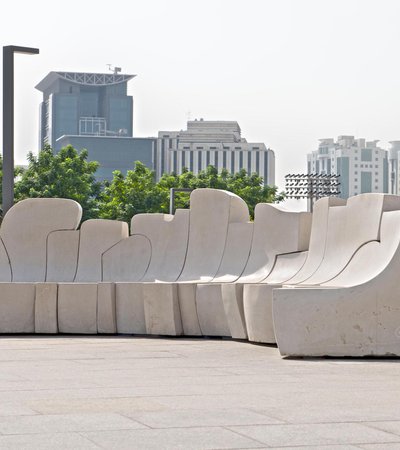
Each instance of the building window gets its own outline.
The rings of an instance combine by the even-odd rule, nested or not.
[[[378,165],[375,165],[375,168],[378,168]],[[371,167],[372,169],[372,164]]]
[[[214,150],[218,147],[211,146],[213,147],[210,147],[210,150]]]
[[[243,153],[241,150],[239,153],[239,169],[240,171],[243,167]]]
[[[194,167],[193,159],[194,161],[194,156],[193,152],[190,152],[189,155],[189,170],[193,172],[193,165]]]
[[[260,152],[257,151],[256,154],[256,170],[257,174],[259,174],[260,168]]]
[[[190,150],[190,147],[188,146],[184,146],[183,149],[186,150]]]
[[[201,150],[204,148],[200,146],[197,146],[196,149]]]
[[[358,173],[358,171],[353,172],[357,175]]]
[[[234,165],[235,161],[235,152],[231,152],[231,173],[233,174],[235,171]]]
[[[355,164],[355,167],[358,167],[358,164]]]
[[[202,170],[202,152],[198,152],[198,170]]]
[[[227,152],[223,151],[223,168],[225,168],[226,170],[227,166],[226,168],[227,164]]]
[[[218,152],[214,152],[214,165],[217,170],[218,170]]]
[[[235,147],[235,150],[241,150],[241,147]]]
[[[356,160],[358,160],[358,157],[353,158]]]
[[[378,161],[380,159],[376,158],[375,157],[375,161]]]
[[[207,168],[210,164],[210,151],[207,151],[206,154],[206,166]]]
[[[358,179],[356,178],[353,180],[356,182],[358,182]]]

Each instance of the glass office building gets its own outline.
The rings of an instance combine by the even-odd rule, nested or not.
[[[133,168],[135,161],[140,160],[150,168],[153,169],[153,156],[154,138],[133,138],[133,98],[127,94],[127,84],[135,75],[116,73],[51,72],[35,87],[44,94],[40,108],[39,141],[40,150],[48,143],[56,153],[64,146],[71,144],[78,150],[87,149],[89,154],[89,160],[95,160],[101,164],[96,177],[101,180],[111,179],[113,170],[120,170],[124,172]]]

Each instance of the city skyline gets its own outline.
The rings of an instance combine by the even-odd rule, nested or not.
[[[38,151],[38,111],[41,97],[33,88],[50,70],[106,72],[108,63],[122,67],[123,72],[137,74],[128,91],[135,99],[133,131],[135,137],[156,136],[161,129],[183,129],[188,119],[223,120],[237,120],[249,141],[263,142],[276,152],[276,184],[284,190],[283,176],[288,173],[306,172],[305,155],[315,149],[318,139],[342,135],[364,136],[367,140],[381,139],[380,146],[388,150],[390,141],[400,139],[396,109],[400,99],[400,81],[397,77],[396,46],[400,33],[397,26],[400,4],[394,1],[351,0],[345,1],[252,1],[245,4],[239,1],[205,1],[190,11],[187,2],[174,0],[165,4],[159,1],[121,3],[122,10],[111,15],[108,4],[100,2],[95,11],[90,5],[71,1],[68,8],[53,12],[47,9],[41,0],[33,4],[23,0],[7,5],[7,13],[0,18],[0,34],[3,45],[27,45],[40,48],[40,55],[30,58],[16,55],[15,70],[16,110],[16,163],[24,163],[27,151]],[[41,11],[41,23],[31,19],[37,11]],[[14,21],[22,9],[25,16]]]

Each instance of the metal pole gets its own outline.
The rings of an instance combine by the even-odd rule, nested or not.
[[[171,188],[170,191],[170,205],[169,214],[174,214],[175,208],[175,188]]]
[[[194,189],[186,188],[170,188],[170,208],[169,212],[170,214],[174,214],[175,210],[175,193],[178,192],[192,192],[193,190]]]
[[[4,215],[14,203],[14,54],[11,46],[3,47],[3,164],[2,197],[2,205]]]
[[[11,208],[14,202],[14,53],[33,54],[38,54],[40,49],[26,47],[12,46],[4,46],[3,49],[3,150],[3,170],[2,193],[2,203],[3,215]]]

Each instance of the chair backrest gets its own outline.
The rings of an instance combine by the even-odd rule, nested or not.
[[[177,209],[174,215],[164,214],[139,214],[133,217],[131,223],[131,230],[136,234],[141,234],[146,236],[149,240],[151,244],[151,258],[149,266],[142,280],[147,282],[158,281],[172,282],[177,280],[184,266],[188,243],[190,212],[189,210]]]
[[[380,230],[380,241],[371,241],[361,246],[351,259],[349,263],[340,274],[322,285],[332,287],[347,287],[356,286],[369,281],[380,275],[391,263],[394,257],[400,253],[400,211],[389,211],[383,213]]]
[[[346,200],[344,199],[333,197],[326,197],[317,201],[314,206],[312,220],[309,249],[306,260],[304,264],[294,277],[290,278],[287,282],[289,284],[298,284],[308,279],[316,272],[322,261],[324,256],[327,235],[328,219],[329,212],[331,208],[342,206],[346,204]]]
[[[128,236],[129,232],[127,223],[119,221],[98,219],[93,219],[83,222],[80,231],[79,252],[77,269],[74,282],[98,282],[102,281],[102,255],[108,250],[120,241]]]
[[[311,225],[311,213],[303,212],[290,212],[279,206],[265,203],[256,204],[255,212],[254,229],[251,249],[249,258],[242,276],[239,278],[239,282],[244,283],[261,282],[269,275],[273,268],[276,260],[277,255],[282,254],[296,252],[300,252],[308,249]]]
[[[249,214],[247,205],[242,199],[233,193],[221,190],[211,189],[206,188],[204,189],[197,189],[191,193],[190,202],[190,216],[189,235],[187,253],[184,266],[178,281],[211,281],[216,275],[223,259],[228,233],[229,223],[246,223],[249,219]]]
[[[47,239],[52,232],[59,230],[75,230],[79,225],[82,214],[81,206],[74,200],[53,198],[35,198],[21,201],[12,207],[4,217],[0,230],[0,237],[8,256],[12,274],[12,281],[19,282],[44,282],[46,277],[47,255]],[[0,250],[0,265],[4,267],[4,249]]]
[[[345,206],[340,206],[329,209],[327,231],[324,255],[321,263],[317,270],[311,277],[304,281],[304,284],[311,285],[316,285],[327,282],[335,277],[345,268],[359,248],[369,242],[379,240],[380,234],[380,228],[383,212],[396,209],[400,209],[400,197],[383,194],[370,193],[368,194],[363,194],[349,198]]]

